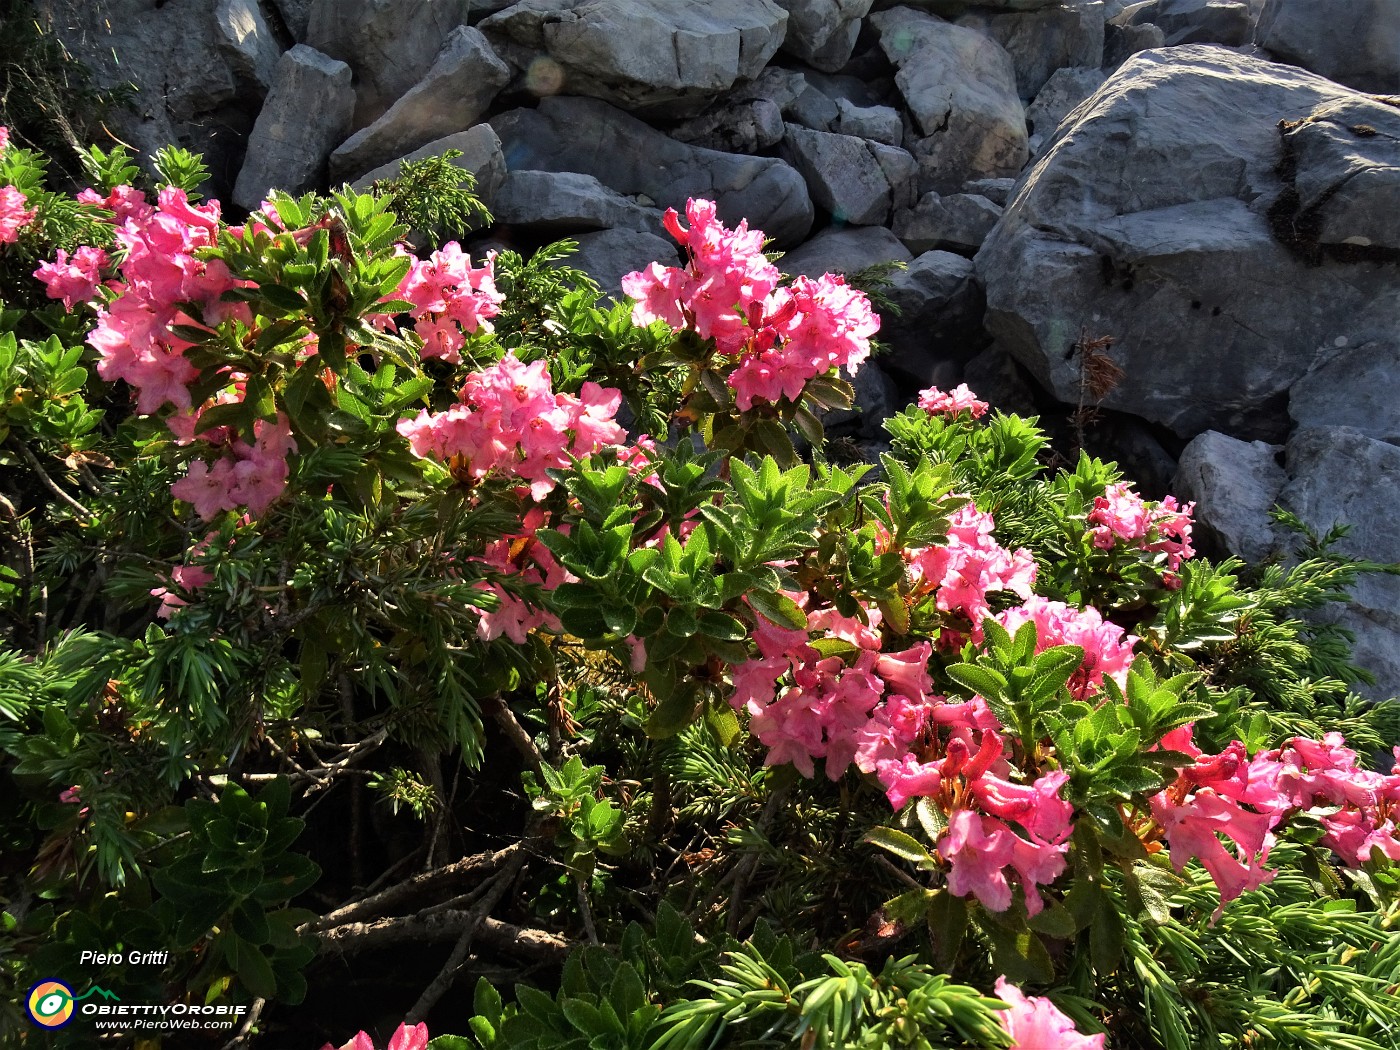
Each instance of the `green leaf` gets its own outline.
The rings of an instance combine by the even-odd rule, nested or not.
[[[904,832],[889,827],[877,827],[870,830],[862,837],[862,841],[876,846],[902,859],[931,867],[936,866],[936,861],[926,848],[911,836]]]
[[[805,629],[807,625],[806,616],[798,605],[784,594],[754,591],[747,595],[748,604],[757,612],[776,626],[797,630]]]

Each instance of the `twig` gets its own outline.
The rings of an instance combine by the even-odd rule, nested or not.
[[[596,945],[600,943],[592,915],[585,880],[576,876],[576,883],[580,912],[586,935],[590,943]]]
[[[262,1012],[266,1005],[266,1000],[262,998],[256,998],[253,1002],[239,1027],[231,1039],[223,1046],[222,1050],[236,1050],[247,1045],[249,1035],[259,1020]]]
[[[524,842],[519,842],[493,853],[484,853],[463,858],[453,863],[419,874],[381,892],[341,907],[304,925],[301,932],[322,930],[356,921],[371,916],[380,915],[438,886],[470,875],[490,873],[523,849]]]
[[[524,853],[518,853],[492,880],[481,898],[469,913],[469,918],[443,967],[406,1015],[405,1022],[412,1025],[420,1022],[449,989],[458,971],[467,957],[476,933],[491,911],[514,884],[525,862]]]
[[[539,775],[543,761],[542,756],[529,735],[520,724],[509,707],[499,695],[492,695],[484,699],[484,707],[503,731],[510,742],[527,762],[535,773]]]
[[[912,888],[918,890],[923,890],[927,888],[891,862],[887,857],[877,855],[876,860],[879,865],[887,870]]]
[[[39,477],[44,486],[59,499],[85,518],[94,518],[95,514],[60,487],[44,469],[43,465],[24,443],[16,440],[11,440],[9,445],[17,450]]]
[[[466,924],[477,920],[471,911],[446,911],[428,914],[381,919],[370,923],[351,923],[316,933],[321,948],[346,956],[404,944],[436,943],[457,938]],[[561,962],[573,946],[568,940],[543,930],[518,926],[491,918],[482,919],[475,937],[488,947],[518,956],[554,963]]]

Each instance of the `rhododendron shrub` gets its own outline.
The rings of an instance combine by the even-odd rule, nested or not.
[[[149,973],[91,972],[131,1001],[260,1003],[247,1037],[258,1045],[320,1045],[326,1033],[397,1028],[389,1046],[420,1049],[460,999],[466,971],[518,986],[513,1003],[479,983],[465,1036],[438,1036],[440,1047],[707,1046],[1192,1047],[1199,1044],[1387,1047],[1400,1013],[1383,992],[1395,982],[1399,773],[1370,759],[1397,729],[1390,705],[1360,703],[1342,638],[1286,609],[1337,596],[1362,568],[1308,537],[1292,566],[1245,571],[1195,556],[1190,505],[1139,495],[1111,463],[1053,452],[1036,422],[995,411],[966,387],[926,390],[886,423],[892,444],[876,463],[832,464],[819,416],[843,405],[880,325],[864,291],[835,276],[784,278],[760,231],[698,199],[664,219],[686,263],[639,269],[611,308],[584,275],[459,240],[424,251],[394,216],[414,178],[373,192],[271,198],[245,218],[200,197],[194,159],[171,155],[154,185],[115,153],[88,156],[95,184],[72,198],[50,193],[28,155],[10,147],[0,161],[29,218],[1,248],[27,309],[0,311],[4,651],[0,655],[1,826],[22,861],[0,872],[0,899],[53,905],[13,909],[0,931],[0,981],[24,989],[68,967],[78,945],[149,944],[172,953]],[[376,1001],[307,994],[348,975]]]

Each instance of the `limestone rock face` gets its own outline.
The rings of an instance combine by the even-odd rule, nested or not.
[[[493,119],[510,170],[576,171],[588,174],[622,195],[645,195],[661,207],[674,207],[683,212],[688,197],[705,197],[716,201],[721,219],[731,226],[744,217],[783,246],[796,245],[810,230],[813,217],[812,203],[801,175],[779,159],[725,154],[680,143],[604,102],[591,99],[556,97],[542,100],[537,109],[514,109]]]
[[[1105,31],[1104,5],[1095,1],[1071,5],[1061,4],[1026,12],[1000,13],[975,10],[957,19],[957,25],[982,32],[998,42],[1013,59],[1018,90],[1022,98],[1034,98],[1055,71],[1067,67],[1098,67],[1103,64]]]
[[[1195,501],[1194,532],[1207,552],[1215,555],[1234,554],[1256,563],[1271,553],[1278,542],[1269,515],[1288,477],[1277,459],[1282,447],[1261,442],[1242,441],[1214,431],[1206,431],[1192,440],[1182,452],[1171,490],[1181,501]]]
[[[819,233],[798,248],[783,255],[778,264],[780,271],[791,276],[802,275],[817,277],[827,273],[850,275],[880,263],[891,262],[909,262],[913,258],[904,244],[887,229],[877,226],[830,228]]]
[[[1253,17],[1249,3],[1244,0],[1146,0],[1125,10],[1118,18],[1121,24],[1130,26],[1152,24],[1161,28],[1168,46],[1197,43],[1216,43],[1228,46],[1239,46],[1249,42],[1253,27]]]
[[[784,40],[789,14],[773,0],[522,0],[480,22],[480,27],[506,57],[524,69],[541,62],[554,64],[548,75],[535,71],[554,90],[604,99],[626,107],[680,115],[698,111],[741,79],[756,79]]]
[[[583,234],[576,238],[579,250],[562,261],[563,265],[582,270],[595,280],[608,297],[615,300],[621,300],[621,280],[627,274],[644,269],[654,261],[666,266],[677,266],[680,262],[676,242],[658,234],[619,228]]]
[[[921,191],[954,192],[970,179],[1017,174],[1029,155],[1024,114],[1017,92],[1014,63],[1003,48],[984,34],[904,7],[870,16],[880,35],[880,46],[897,69],[896,84],[910,112],[910,126],[906,127],[905,146],[919,162]]]
[[[944,251],[929,251],[916,257],[905,270],[894,275],[885,293],[899,310],[883,313],[879,338],[890,350],[881,360],[887,371],[918,389],[931,385],[954,386],[962,365],[986,344],[982,329],[985,300],[970,259]]]
[[[233,202],[240,207],[254,210],[273,187],[296,195],[312,189],[324,178],[327,158],[334,144],[343,138],[351,122],[355,99],[349,67],[305,45],[297,45],[281,57],[270,92],[250,136],[247,156],[234,188]]]
[[[491,206],[496,223],[545,231],[572,231],[580,229],[625,228],[659,235],[662,228],[662,212],[641,205],[609,189],[592,176],[571,172],[551,172],[522,170],[508,173]]]
[[[331,157],[332,179],[340,175],[356,175],[433,140],[470,127],[478,122],[495,96],[510,81],[510,69],[494,52],[479,30],[463,25],[450,32],[436,60],[422,79],[398,99],[381,117],[340,145]]]
[[[1064,68],[1057,71],[1048,79],[1025,113],[1031,129],[1029,144],[1033,156],[1037,156],[1059,126],[1070,113],[1104,83],[1107,76],[1096,66],[1089,68]]]
[[[736,87],[717,100],[706,112],[682,123],[671,130],[671,137],[690,144],[731,153],[756,153],[781,141],[784,133],[783,114],[808,88],[803,74],[770,66],[754,82]]]
[[[862,20],[871,8],[872,0],[775,0],[790,15],[783,50],[817,69],[827,72],[837,72],[849,60],[860,30]]]
[[[937,249],[973,254],[981,245],[1000,217],[1003,209],[987,198],[976,194],[953,194],[945,196],[930,192],[922,197],[915,208],[900,213],[895,217],[894,232],[912,251],[921,252]]]
[[[1279,60],[1292,63],[1359,90],[1385,94],[1400,93],[1400,6],[1388,0],[1267,0],[1257,22],[1255,41]]]
[[[356,101],[353,129],[364,128],[379,118],[399,98],[422,79],[433,64],[447,35],[466,18],[467,0],[314,0],[308,19],[305,43],[349,65],[353,72]]]
[[[1320,119],[1315,133],[1296,123],[1336,102],[1379,107],[1333,83],[1291,68],[1208,47],[1191,46],[1141,53],[1124,65],[1055,135],[1042,158],[1028,171],[975,261],[987,288],[989,330],[1041,383],[1068,404],[1077,399],[1080,382],[1078,337],[1113,336],[1112,354],[1125,375],[1102,404],[1168,427],[1187,438],[1211,428],[1243,439],[1281,440],[1287,429],[1287,391],[1341,338],[1349,346],[1389,338],[1400,324],[1400,273],[1384,251],[1327,253],[1310,226],[1295,223],[1311,206],[1307,188],[1366,178],[1384,184],[1380,163],[1355,153],[1324,160],[1334,124]],[[1306,132],[1317,139],[1298,146],[1298,186],[1282,164],[1287,136]],[[1381,238],[1389,219],[1374,215],[1366,226]],[[1300,158],[1318,156],[1316,172]],[[1348,236],[1369,236],[1348,225]]]
[[[1395,494],[1400,483],[1400,447],[1376,440],[1348,427],[1302,427],[1289,439],[1286,455],[1287,481],[1279,496],[1279,503],[1321,534],[1340,522],[1352,526],[1347,536],[1337,545],[1340,552],[1383,562],[1400,561],[1400,530],[1395,529]],[[1400,577],[1366,573],[1355,583],[1348,603],[1319,610],[1321,616],[1355,633],[1355,661],[1375,674],[1376,686],[1358,690],[1379,699],[1400,694],[1400,594]]]
[[[857,225],[882,225],[888,221],[895,194],[904,197],[917,172],[912,160],[890,173],[866,140],[852,136],[813,131],[796,125],[788,125],[780,154],[803,176],[814,203],[832,214],[836,222]],[[904,152],[883,145],[877,148],[895,154]],[[898,163],[891,155],[886,164]]]
[[[1400,347],[1393,341],[1339,347],[1294,384],[1290,391],[1289,414],[1299,427],[1345,426],[1376,440],[1400,446]]]

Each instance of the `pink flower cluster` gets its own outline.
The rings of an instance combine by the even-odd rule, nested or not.
[[[414,260],[396,292],[399,297],[413,304],[414,331],[423,341],[421,357],[439,358],[455,364],[462,360],[460,353],[467,336],[480,330],[493,331],[489,319],[498,315],[504,296],[498,292],[494,282],[494,253],[489,254],[484,266],[472,267],[469,255],[455,242],[450,242],[426,260]]]
[[[1103,620],[1097,610],[1091,607],[1080,609],[1036,595],[1029,598],[1021,606],[1008,609],[996,618],[1013,635],[1025,622],[1034,622],[1037,634],[1036,653],[1056,645],[1074,645],[1084,649],[1084,659],[1068,683],[1071,693],[1078,699],[1085,699],[1100,690],[1105,675],[1123,687],[1133,659],[1132,649],[1137,640],[1135,636],[1127,635],[1122,627]]]
[[[667,210],[664,226],[687,249],[688,261],[684,269],[656,264],[623,277],[622,290],[636,301],[632,318],[638,326],[661,320],[676,330],[691,329],[704,339],[713,339],[720,354],[738,362],[728,378],[740,410],[749,411],[756,401],[798,400],[808,381],[841,366],[854,373],[869,355],[869,341],[880,325],[867,297],[838,276],[798,277],[787,287],[779,287],[780,272],[762,253],[764,235],[742,221],[732,231],[719,222],[714,202],[691,199],[686,208],[690,229],[682,227],[675,209]]]
[[[202,518],[209,521],[222,511],[245,507],[253,515],[261,515],[284,489],[289,473],[287,458],[297,447],[286,415],[280,411],[276,420],[257,420],[254,425],[255,443],[250,445],[237,436],[228,441],[224,455],[210,463],[200,460],[191,462],[186,476],[171,486],[172,495],[193,505]]]
[[[1062,1012],[1047,998],[1024,995],[1016,986],[1010,984],[1005,977],[999,977],[995,985],[995,996],[1008,1004],[1009,1009],[997,1012],[1002,1026],[1012,1039],[1010,1050],[1103,1050],[1106,1037],[1103,1033],[1085,1037],[1076,1030],[1071,1019]]]
[[[931,387],[920,392],[917,407],[931,414],[954,416],[967,411],[973,419],[981,418],[990,409],[988,404],[977,399],[975,394],[965,384],[961,384],[953,390],[946,393],[937,387]]]
[[[524,583],[537,584],[545,590],[555,590],[561,583],[575,581],[575,577],[560,565],[549,550],[535,538],[535,532],[546,524],[546,513],[543,508],[533,507],[525,514],[521,533],[504,537],[489,544],[479,561],[504,575],[516,576]],[[533,607],[498,584],[483,584],[483,589],[496,597],[498,606],[493,610],[475,609],[479,615],[477,634],[485,642],[504,635],[516,644],[523,644],[531,630],[541,628],[552,631],[560,629],[557,619],[547,611]]]
[[[18,239],[20,230],[32,223],[38,213],[36,209],[26,209],[27,199],[24,193],[13,186],[0,186],[0,244],[14,244]]]
[[[967,619],[967,635],[975,641],[982,640],[982,621],[991,615],[988,593],[1008,590],[1025,599],[1030,599],[1036,575],[1036,565],[1031,555],[1023,549],[1012,552],[1000,546],[993,537],[994,518],[969,503],[955,512],[950,521],[946,543],[929,547],[904,549],[903,553],[916,595],[935,591],[937,609]],[[954,647],[962,645],[963,635],[959,630],[945,628],[943,644]]]
[[[410,1025],[404,1023],[393,1033],[385,1050],[426,1050],[429,1040],[429,1033],[426,1023]],[[376,1050],[373,1039],[365,1031],[361,1031],[341,1046],[338,1050]],[[337,1050],[332,1044],[326,1043],[320,1050]]]
[[[98,373],[106,381],[124,380],[137,391],[137,411],[150,415],[168,403],[184,410],[192,405],[188,387],[196,377],[196,369],[182,354],[191,344],[175,335],[171,326],[215,324],[232,316],[251,322],[246,304],[221,302],[222,293],[249,283],[234,280],[222,261],[197,259],[198,250],[216,243],[220,209],[216,200],[203,207],[192,205],[182,189],[164,188],[154,209],[127,187],[118,187],[105,201],[88,191],[91,198],[112,208],[117,216],[116,240],[124,250],[115,300],[98,310],[98,321],[87,340],[99,353]],[[193,303],[199,316],[190,318],[183,309]]]
[[[78,302],[91,302],[96,296],[101,285],[103,272],[109,267],[109,255],[101,248],[83,246],[76,249],[71,256],[63,249],[58,249],[56,261],[43,263],[35,271],[34,276],[45,283],[47,297],[61,301],[70,312]]]
[[[448,464],[458,477],[477,481],[492,473],[528,482],[532,499],[541,499],[555,487],[548,470],[568,467],[572,457],[584,458],[604,447],[623,443],[627,435],[613,419],[621,400],[621,392],[585,382],[579,396],[553,392],[546,362],[540,361],[525,365],[509,353],[497,363],[467,377],[458,403],[440,414],[422,410],[416,418],[400,420],[397,428],[420,458],[433,456]]]
[[[1321,741],[1294,738],[1280,748],[1259,752],[1251,760],[1238,740],[1217,755],[1205,755],[1194,745],[1191,725],[1164,736],[1161,746],[1190,755],[1192,764],[1181,769],[1176,782],[1149,800],[1152,816],[1166,836],[1173,865],[1180,871],[1191,858],[1200,860],[1220,890],[1221,907],[1246,891],[1262,886],[1276,873],[1263,867],[1275,839],[1272,831],[1288,815],[1303,811],[1318,820],[1326,831],[1319,843],[1333,850],[1348,866],[1368,862],[1375,850],[1391,860],[1400,859],[1400,836],[1394,817],[1400,810],[1400,764],[1388,775],[1361,768],[1339,732],[1326,734]]]
[[[1167,570],[1163,581],[1169,586],[1179,586],[1178,572],[1183,561],[1192,557],[1195,552],[1191,545],[1193,502],[1182,506],[1170,494],[1159,504],[1145,502],[1126,482],[1109,485],[1104,496],[1097,497],[1087,518],[1094,546],[1108,551],[1119,542],[1150,552],[1165,554]]]

